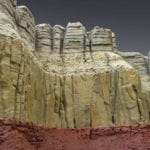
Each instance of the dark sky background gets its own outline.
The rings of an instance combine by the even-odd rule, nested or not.
[[[35,17],[36,22],[37,24],[42,23],[48,23],[52,25],[59,24],[63,26],[66,26],[68,22],[75,22],[80,21],[85,27],[86,25],[87,30],[91,30],[96,25],[106,28],[110,28],[114,32],[116,33],[117,41],[118,48],[122,51],[139,51],[146,55],[150,49],[150,0],[18,0],[18,5],[25,5],[29,7]]]

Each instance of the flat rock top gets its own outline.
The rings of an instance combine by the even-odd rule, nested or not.
[[[95,52],[89,53],[91,52],[82,53],[56,54],[52,54],[48,56],[39,56],[39,58],[40,60],[47,69],[48,71],[63,74],[82,73],[84,72],[89,73],[104,72],[108,70],[118,69],[122,68],[123,69],[133,69],[131,65],[130,65],[125,61],[124,61],[122,57],[112,52],[102,52],[98,51],[100,52]]]

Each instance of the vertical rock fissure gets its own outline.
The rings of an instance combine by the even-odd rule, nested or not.
[[[106,59],[106,65],[109,66],[110,65],[109,54],[105,53],[104,52]]]
[[[60,34],[60,54],[64,53],[63,52],[64,46],[64,42],[65,34],[63,30],[61,34],[60,32],[61,36]]]
[[[117,85],[115,76],[116,76],[115,72],[116,73],[115,69],[112,68],[111,77],[111,84],[110,82],[111,88],[111,107],[112,119],[112,123],[115,124],[115,109],[116,111],[115,107],[116,103],[116,97],[117,99],[116,94],[117,94],[116,91],[117,93],[116,86],[117,88],[116,84]]]
[[[115,124],[115,118],[113,114],[112,117],[112,124]]]
[[[114,70],[114,88],[115,92],[114,90],[114,96],[113,109],[113,116],[116,116],[114,117],[116,121],[117,109],[117,105],[118,95],[119,94],[118,91],[119,86],[118,88],[118,82],[119,78],[118,71],[116,70]]]
[[[21,106],[22,104],[21,99],[19,96],[19,100],[17,103],[17,96],[16,99],[16,105],[18,104],[19,108],[18,107],[19,114],[18,118],[21,119],[21,118],[22,112],[21,114],[22,110]],[[21,93],[18,93],[19,88],[23,88],[24,87],[20,87],[19,83],[21,76],[20,72],[21,68],[22,67],[18,67],[20,68],[19,71],[17,82],[17,88],[16,93],[17,91],[16,96],[17,94],[21,95]],[[21,66],[22,62],[23,64],[23,58],[21,54],[21,58],[20,65]],[[18,106],[15,106],[16,108],[15,107],[16,113],[15,111],[16,115],[17,115],[17,107]],[[22,91],[21,90],[21,92],[22,92]],[[17,117],[17,116],[16,116],[16,117]]]
[[[2,73],[2,58],[4,54],[3,55],[5,48],[5,46],[4,41],[1,45],[0,54],[0,75],[1,73],[0,78],[0,99],[1,107],[0,105],[1,111],[2,114],[0,115],[5,117],[5,106],[3,98],[3,89],[4,91],[2,83],[3,82],[2,79],[2,75],[1,77]]]
[[[68,120],[67,115],[67,110],[66,110],[68,106],[67,105],[65,93],[65,88],[66,80],[64,75],[63,78],[63,79],[61,87],[62,89],[62,102],[65,114],[64,113],[65,121],[67,128],[69,128]]]
[[[25,112],[24,112],[25,110],[24,110],[24,106],[25,106],[25,90],[24,90],[24,76],[22,72],[20,72],[20,76],[22,76],[22,78],[21,77],[19,77],[19,80],[21,80],[22,83],[22,85],[18,85],[21,86],[22,89],[22,91],[20,91],[20,94],[21,96],[20,96],[20,111],[19,111],[19,119],[21,120],[22,119],[25,117],[23,116]],[[21,68],[21,65],[24,65],[24,60],[23,60],[23,57],[21,58],[21,65],[20,65],[20,68]],[[20,78],[21,78],[21,79]]]
[[[21,56],[19,64],[19,68],[17,77],[16,88],[15,94],[14,105],[14,113],[13,118],[17,118],[18,117],[19,118],[20,120],[20,116],[22,114],[18,113],[20,114],[18,114],[19,116],[18,116],[17,115],[17,113],[18,109],[20,113],[20,110],[21,109],[16,107],[18,106],[17,105],[20,107],[20,102],[21,102],[20,99],[18,103],[18,97],[19,85],[20,75],[21,67],[20,67],[23,62],[23,46],[21,46],[20,49],[17,50],[21,51]],[[11,51],[13,51],[12,48]]]
[[[83,53],[83,62],[86,63],[86,54],[84,50]]]
[[[92,127],[92,111],[91,107],[92,109],[92,104],[90,104],[90,125],[89,125],[91,129]]]
[[[49,91],[48,93],[46,85],[47,84],[46,81],[47,83],[46,77],[45,75],[44,79],[45,87],[46,91],[44,92],[46,93],[44,97],[44,123],[46,127],[47,121],[46,120],[47,116],[45,115],[47,115],[46,111],[47,113],[47,99]]]
[[[53,39],[54,35],[54,31],[52,30],[50,30],[51,40],[51,47],[50,47],[52,52],[53,50],[54,52],[54,46],[53,41],[54,43],[54,37]]]
[[[64,39],[62,37],[60,40],[60,54],[64,53],[63,52],[63,47]]]
[[[92,43],[90,38],[89,45],[89,49],[91,53],[92,51]]]
[[[76,116],[75,111],[75,102],[74,93],[75,95],[74,86],[74,82],[73,75],[71,75],[71,79],[72,87],[72,93],[73,107],[73,114],[74,112],[73,118],[74,116],[73,120],[74,124],[74,128],[76,128],[76,123],[75,114]]]
[[[85,64],[86,62],[86,38],[84,34],[83,43],[83,60]]]
[[[135,91],[136,97],[137,105],[140,117],[140,121],[142,121],[142,114],[139,102],[139,97],[138,92],[135,86],[133,84],[132,86],[134,93]]]
[[[55,101],[54,112],[58,114],[60,109],[60,99],[58,94],[56,93],[60,93],[60,88],[59,90],[57,89],[56,89],[58,85],[57,86],[58,82],[58,78],[57,80],[58,76],[56,74],[55,76],[55,80],[54,87],[54,91]]]

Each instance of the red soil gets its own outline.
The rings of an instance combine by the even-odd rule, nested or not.
[[[46,129],[29,124],[15,121],[11,120],[0,120],[0,150],[150,150],[150,125],[142,125],[115,127],[110,128],[88,129]]]

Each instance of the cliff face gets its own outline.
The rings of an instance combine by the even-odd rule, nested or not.
[[[69,23],[66,28],[59,25],[52,27],[47,24],[35,25],[34,18],[28,8],[22,6],[16,7],[16,0],[1,0],[0,3],[0,74],[0,118],[13,118],[28,121],[43,126],[61,128],[77,128],[90,127],[109,126],[142,123],[149,123],[150,101],[150,78],[148,74],[149,69],[149,61],[148,57],[135,53],[123,53],[117,50],[115,35],[111,30],[98,27],[94,27],[92,31],[87,32],[85,27],[80,23]]]

